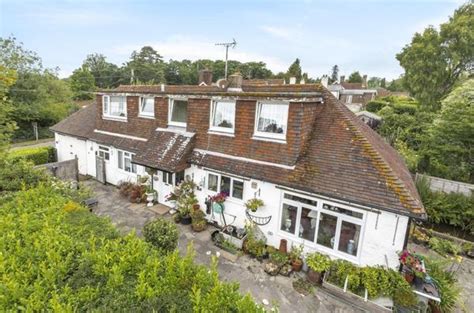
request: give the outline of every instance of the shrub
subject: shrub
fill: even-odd
[[[15,161],[19,159],[29,160],[35,164],[33,165],[39,165],[44,164],[55,161],[55,148],[51,147],[36,147],[34,148],[23,148],[15,150],[9,153],[10,158]]]
[[[368,102],[366,106],[366,110],[370,112],[376,113],[389,103],[385,102],[387,101],[376,100],[375,100]]]
[[[459,299],[461,291],[457,283],[454,273],[443,269],[448,265],[447,261],[440,260],[436,260],[425,258],[425,264],[428,271],[431,277],[438,288],[440,292],[441,298],[441,302],[439,306],[443,312],[453,312]]]
[[[317,272],[321,273],[328,270],[330,268],[331,264],[331,259],[326,255],[319,253],[315,252],[308,255],[306,259],[306,264],[307,262],[308,267]]]
[[[440,238],[434,237],[432,237],[429,241],[428,243],[431,249],[444,256],[447,256],[448,254],[457,255],[461,252],[462,252],[462,248],[458,246],[454,243],[448,240]]]
[[[0,159],[0,193],[20,191],[23,188],[27,189],[35,187],[41,182],[46,182],[52,178],[45,173],[44,169],[34,168],[31,162],[24,159],[13,160],[9,157],[4,159]]]
[[[178,231],[177,226],[173,223],[167,220],[159,218],[145,224],[143,229],[143,233],[145,240],[161,251],[165,253],[169,253],[176,249],[178,241]]]

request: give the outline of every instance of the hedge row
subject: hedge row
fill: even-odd
[[[71,200],[55,185],[46,186],[42,185],[32,189],[17,192],[14,197],[0,206],[0,245],[2,286],[0,290],[0,307],[7,311],[27,311],[84,312],[88,311],[109,312],[262,312],[249,295],[241,296],[238,285],[220,282],[214,264],[212,268],[196,265],[193,261],[193,250],[189,249],[186,257],[180,257],[177,251],[167,254],[161,254],[155,248],[132,233],[121,237],[109,221],[90,214],[87,210]]]
[[[54,147],[37,147],[33,148],[25,148],[14,150],[9,153],[10,158],[14,160],[21,159],[32,161],[35,165],[39,165],[57,161],[56,160],[56,151]]]

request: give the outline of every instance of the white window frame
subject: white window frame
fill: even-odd
[[[213,99],[215,100],[211,100],[210,121],[209,126],[209,130],[212,131],[217,132],[221,132],[233,134],[235,130],[236,110],[236,102],[235,100],[225,99]],[[221,127],[213,125],[216,112],[216,108],[218,103],[233,103],[234,105],[234,117],[232,123],[232,128]]]
[[[365,229],[367,215],[365,211],[330,201],[307,196],[291,192],[286,191],[281,192],[280,211],[278,218],[278,234],[283,237],[285,237],[298,242],[303,240],[305,245],[314,249],[321,251],[339,258],[345,259],[354,262],[359,262],[361,257],[361,252],[363,244]],[[339,246],[340,234],[343,220],[344,221],[361,226],[360,229],[359,239],[357,247],[357,254],[353,255],[339,250]],[[321,213],[323,213],[337,217],[337,222],[336,227],[334,244],[333,249],[317,243]],[[299,237],[299,232],[301,217],[302,207],[316,211],[317,215],[314,240],[312,241]],[[281,229],[281,221],[283,214],[283,203],[294,206],[298,208],[297,213],[295,229],[295,233],[293,234]],[[362,218],[358,218],[322,208],[324,204],[338,207],[362,214]],[[315,201],[317,201],[317,206],[315,207],[311,205],[289,199],[284,198],[285,193]]]
[[[282,141],[286,141],[287,131],[288,133],[288,127],[289,107],[290,103],[287,101],[258,101],[256,104],[255,118],[254,129],[254,139],[264,138],[268,138],[274,140]],[[275,105],[285,105],[287,109],[286,114],[286,128],[284,133],[279,134],[275,133],[265,132],[258,131],[258,126],[260,110],[261,107],[266,104]]]
[[[245,187],[245,181],[241,179],[236,178],[229,175],[221,174],[213,172],[207,172],[206,175],[206,187],[207,191],[212,192],[220,193],[221,191],[221,183],[222,175],[231,179],[231,181],[228,199],[231,199],[237,201],[243,201],[244,199]],[[242,195],[242,199],[233,197],[234,180],[242,183],[243,185]],[[209,188],[209,175],[214,175],[218,177],[217,186],[217,191],[211,190]]]
[[[174,174],[174,173],[166,171],[162,171],[162,180],[165,185],[175,185]],[[171,179],[171,183],[170,181]]]
[[[155,97],[148,96],[144,96],[139,98],[139,116],[141,117],[154,118],[155,116]],[[153,102],[153,112],[144,112],[143,109],[143,102],[151,99]]]
[[[180,127],[186,127],[188,123],[184,122],[176,122],[171,120],[172,116],[173,109],[174,103],[175,100],[188,102],[188,106],[189,106],[189,103],[188,98],[184,97],[171,97],[169,98],[168,113],[168,125],[170,125]],[[187,108],[188,111],[188,107]]]
[[[137,165],[133,163],[132,164],[133,156],[136,154],[123,150],[121,150],[117,149],[117,168],[118,168],[122,171],[131,174],[137,174]],[[125,167],[125,159],[130,159],[130,171],[126,170]],[[121,157],[122,167],[120,167],[120,162],[119,160],[121,154]],[[132,170],[135,169],[135,171]]]
[[[127,98],[126,96],[118,95],[103,95],[102,98],[102,104],[103,102],[102,109],[102,114],[103,118],[109,119],[122,120],[126,120],[127,118]],[[111,104],[111,97],[123,97],[124,99],[124,107],[123,116],[110,114]]]
[[[97,155],[98,155],[103,158],[105,162],[109,162],[110,161],[110,157],[111,153],[110,148],[106,146],[98,145]],[[107,158],[104,156],[108,155],[108,157]]]

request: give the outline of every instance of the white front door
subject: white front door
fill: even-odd
[[[157,175],[158,177],[158,182],[155,182],[157,187],[156,188],[158,195],[158,201],[163,204],[168,206],[172,206],[170,202],[166,200],[169,194],[173,191],[174,187],[174,174],[169,172],[162,171],[158,171]]]

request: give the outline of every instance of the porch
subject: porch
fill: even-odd
[[[242,293],[250,292],[256,301],[260,303],[269,302],[268,309],[273,303],[283,312],[362,312],[363,310],[355,308],[352,304],[346,303],[341,299],[334,297],[323,290],[318,289],[305,297],[294,290],[292,284],[296,277],[270,276],[264,272],[261,262],[244,255],[239,257],[235,262],[225,258],[226,253],[214,245],[211,240],[212,227],[202,232],[196,233],[188,226],[178,224],[180,235],[178,246],[181,253],[185,253],[187,245],[192,241],[196,252],[195,261],[200,264],[209,265],[211,261],[211,256],[217,253],[221,255],[218,266],[219,275],[223,281],[240,282],[240,289]],[[168,219],[172,218],[165,206],[158,204],[150,208],[143,204],[132,204],[126,199],[120,196],[117,187],[110,185],[103,185],[92,179],[83,182],[95,192],[95,196],[99,202],[94,211],[97,215],[109,217],[114,225],[123,233],[134,231],[140,236],[143,227],[146,222],[160,216]]]

